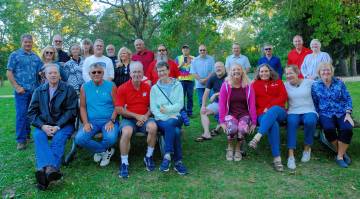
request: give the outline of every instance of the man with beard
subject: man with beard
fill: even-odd
[[[117,58],[115,48],[116,47],[112,44],[108,44],[106,47],[106,51],[107,57],[111,59],[114,67],[116,66],[116,62]]]
[[[168,58],[168,54],[167,49],[163,44],[160,44],[158,47],[158,52],[157,52],[155,60],[151,62],[149,66],[145,76],[150,80],[152,85],[156,84],[159,78],[158,75],[156,68],[157,61],[158,62],[163,61],[168,63],[170,72],[169,75],[169,77],[176,78],[179,76],[179,71],[178,66],[175,61],[172,60]]]
[[[63,46],[63,40],[61,36],[62,35],[56,34],[53,38],[53,39],[52,43],[55,48],[56,48],[58,55],[58,60],[57,60],[61,65],[62,66],[68,61],[70,60],[70,56],[64,51],[62,50]]]
[[[210,132],[209,130],[210,124],[209,115],[217,115],[218,113],[219,107],[218,102],[219,98],[219,94],[221,86],[225,79],[227,74],[226,73],[225,67],[223,62],[216,62],[215,65],[215,73],[211,76],[207,82],[205,91],[202,100],[202,104],[200,112],[201,118],[201,123],[204,130],[203,134],[195,140],[199,142],[209,140],[215,135],[217,134],[220,128],[220,125],[216,125],[218,126]],[[207,106],[205,105],[212,90],[213,94],[210,98],[210,104]]]

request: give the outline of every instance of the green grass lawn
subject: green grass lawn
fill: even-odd
[[[304,164],[300,163],[303,139],[303,134],[299,132],[298,141],[298,147],[296,151],[297,167],[296,172],[291,172],[287,169],[282,173],[275,172],[271,165],[272,159],[267,139],[263,139],[260,143],[257,151],[249,151],[248,156],[239,162],[229,162],[225,160],[226,135],[220,135],[209,141],[201,143],[194,142],[194,140],[202,131],[198,116],[191,121],[191,126],[186,128],[183,137],[184,164],[188,167],[190,174],[186,176],[179,176],[172,170],[167,173],[161,173],[157,170],[153,172],[146,172],[142,161],[146,148],[145,139],[137,136],[133,141],[130,156],[130,177],[127,181],[118,178],[119,155],[118,150],[108,167],[102,168],[93,162],[91,154],[81,149],[77,158],[68,167],[61,167],[65,177],[59,182],[50,186],[48,192],[38,191],[35,187],[34,168],[34,144],[32,143],[26,151],[18,152],[16,149],[14,129],[15,113],[13,99],[0,99],[0,133],[1,137],[0,142],[0,190],[2,194],[14,191],[17,198],[360,198],[360,129],[355,129],[352,143],[349,152],[353,159],[353,163],[348,169],[341,169],[334,163],[334,155],[316,141],[313,147],[311,162]],[[354,104],[354,116],[359,122],[360,118],[359,105],[360,92],[358,88],[360,83],[347,83],[352,96]],[[286,163],[287,154],[286,149],[286,135],[283,130],[281,138],[283,163]],[[159,166],[161,159],[158,150],[155,154],[156,165]],[[0,93],[7,94],[6,88],[0,88]]]

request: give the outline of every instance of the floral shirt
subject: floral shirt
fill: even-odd
[[[81,58],[78,62],[73,59],[71,59],[67,62],[66,62],[63,69],[68,79],[67,81],[69,85],[73,86],[73,88],[77,91],[79,91],[81,87],[81,86],[84,82],[82,75],[82,60]]]
[[[338,118],[346,114],[346,110],[352,110],[352,100],[350,95],[345,85],[341,80],[336,78],[332,78],[332,81],[330,87],[327,87],[324,82],[320,80],[313,83],[311,92],[315,107],[318,114],[323,116],[330,117],[336,116]]]

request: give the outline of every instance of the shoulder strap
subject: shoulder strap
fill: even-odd
[[[169,102],[172,106],[173,104],[168,97],[162,90],[157,83],[156,85],[161,92]]]

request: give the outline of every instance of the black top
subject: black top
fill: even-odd
[[[130,79],[130,64],[129,64],[126,66],[114,67],[114,80],[113,80],[117,87],[124,83]]]
[[[212,94],[214,94],[220,92],[221,87],[223,82],[224,82],[225,77],[226,79],[226,74],[220,78],[219,79],[217,75],[216,74],[215,72],[208,80],[206,86],[206,88],[210,89],[211,91],[212,89]],[[218,98],[214,101],[217,102],[218,102]]]
[[[60,49],[61,50],[57,50],[58,54],[58,62],[62,62],[65,63],[70,60],[70,57],[67,53]]]
[[[109,57],[112,61],[114,69],[116,66],[117,57],[115,56],[111,56],[113,57],[108,56],[108,59]]]
[[[43,125],[59,126],[61,128],[69,124],[74,124],[77,113],[78,103],[78,98],[76,93],[73,87],[62,81],[60,81],[56,90],[51,100],[50,98],[49,91],[49,84],[47,83],[43,84],[34,91],[30,104],[28,111],[27,116],[32,125],[40,129]]]

